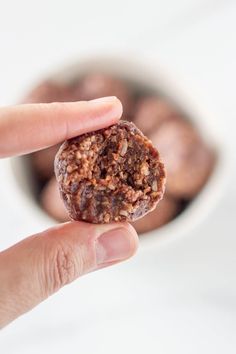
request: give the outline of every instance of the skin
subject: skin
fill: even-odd
[[[131,257],[136,251],[138,244],[137,234],[131,225],[124,223],[120,223],[104,225],[96,225],[80,222],[68,222],[29,237],[0,253],[0,328],[4,327],[19,316],[30,310],[65,285],[87,273],[116,263]],[[107,97],[98,100],[68,103],[30,104],[0,108],[0,157],[16,156],[49,147],[74,136],[106,127],[117,122],[122,114],[122,105],[116,97]]]

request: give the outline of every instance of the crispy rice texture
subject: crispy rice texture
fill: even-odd
[[[58,152],[55,159],[55,172],[61,195],[71,219],[95,223],[105,223],[121,221],[135,221],[154,209],[163,196],[165,185],[165,173],[164,166],[160,159],[159,154],[152,144],[132,122],[120,121],[119,123],[104,129],[82,135],[64,142]]]

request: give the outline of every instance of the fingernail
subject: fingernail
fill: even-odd
[[[118,228],[106,232],[99,237],[97,241],[96,248],[96,255],[97,265],[100,265],[117,261],[120,261],[130,257],[134,253],[136,249],[136,237],[131,232],[124,228]]]
[[[108,97],[103,97],[91,100],[90,99],[90,103],[95,104],[100,104],[98,105],[102,104],[107,103],[112,103],[119,100],[117,98],[116,96],[106,96]]]
[[[92,105],[95,109],[99,109],[100,114],[99,117],[103,116],[103,118],[105,117],[109,117],[110,120],[114,119],[115,121],[121,117],[123,112],[123,109],[121,101],[114,96],[107,96],[109,97],[104,97],[96,99],[89,101],[89,104]]]

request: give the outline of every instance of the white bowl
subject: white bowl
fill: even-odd
[[[147,233],[141,237],[141,244],[147,247],[152,247],[157,243],[167,243],[179,237],[190,233],[193,228],[207,216],[222,195],[229,172],[226,148],[222,138],[217,130],[215,126],[215,122],[205,108],[201,106],[201,102],[194,101],[189,92],[190,88],[187,93],[181,86],[181,78],[171,77],[166,73],[164,69],[156,64],[151,66],[148,62],[144,63],[123,58],[99,57],[98,58],[81,60],[68,67],[61,69],[53,73],[48,77],[60,82],[69,82],[84,75],[86,72],[97,71],[112,74],[150,91],[161,93],[170,99],[193,121],[209,144],[215,148],[217,158],[214,168],[210,177],[205,185],[198,195],[180,215],[170,222],[160,228]],[[18,196],[26,209],[31,211],[35,218],[41,222],[43,227],[48,227],[56,223],[40,207],[35,200],[32,192],[33,184],[33,180],[27,167],[28,162],[26,157],[12,159],[10,167],[14,177],[12,181],[15,185],[14,191]]]

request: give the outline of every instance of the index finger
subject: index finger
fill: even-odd
[[[51,146],[78,135],[91,131],[97,130],[116,123],[122,114],[122,106],[120,101],[115,97],[106,97],[90,101],[72,102],[41,104],[26,104],[15,106],[0,108],[0,157],[5,157],[24,154],[45,148]]]

